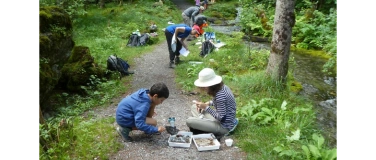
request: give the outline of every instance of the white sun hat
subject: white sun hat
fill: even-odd
[[[199,72],[199,77],[194,83],[195,86],[200,87],[207,87],[212,86],[218,84],[222,81],[222,77],[215,74],[214,70],[210,68],[205,68]]]

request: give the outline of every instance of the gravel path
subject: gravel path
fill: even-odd
[[[135,59],[135,65],[131,68],[136,72],[133,76],[132,87],[128,94],[133,92],[141,88],[150,88],[155,82],[163,82],[168,86],[170,93],[170,97],[165,100],[163,104],[157,106],[155,110],[157,114],[154,118],[158,120],[158,126],[164,126],[168,124],[167,119],[174,116],[176,120],[175,124],[179,130],[189,131],[188,127],[186,126],[185,121],[191,115],[190,108],[193,99],[197,98],[193,95],[188,95],[183,93],[175,84],[175,78],[174,69],[168,68],[168,57],[167,44],[165,42],[157,46],[155,50],[140,57]],[[141,131],[133,131],[131,136],[135,140],[132,142],[121,142],[120,136],[118,136],[118,141],[124,144],[124,148],[110,157],[110,159],[133,160],[143,159],[148,160],[177,159],[175,160],[191,159],[200,160],[208,159],[235,160],[246,159],[246,153],[242,152],[240,148],[236,147],[236,140],[234,141],[234,145],[231,147],[227,147],[224,142],[225,138],[220,139],[221,145],[219,150],[199,152],[193,142],[189,148],[179,148],[169,147],[168,142],[169,135],[166,131],[159,135],[148,136]],[[99,110],[99,115],[106,116],[115,116],[116,107],[118,102],[127,95],[126,94],[113,101],[115,103],[107,108]],[[171,0],[177,5],[180,10],[187,8],[192,5],[182,0]],[[114,130],[113,134],[117,134],[114,126]]]

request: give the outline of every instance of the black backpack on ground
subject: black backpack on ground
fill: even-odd
[[[120,58],[115,55],[111,55],[108,57],[107,64],[107,69],[112,71],[116,71],[120,72],[121,76],[121,77],[126,76],[130,74],[131,74],[135,73],[127,70],[130,68],[130,65],[124,60]]]
[[[147,34],[142,34],[140,37],[139,44],[140,42],[140,46],[144,46],[145,45],[149,42],[150,38],[151,37]]]
[[[146,34],[141,34],[143,35],[139,36],[136,34],[132,34],[130,37],[128,41],[127,46],[132,47],[144,46],[145,45],[149,42],[150,38],[150,36],[149,35],[145,33]]]
[[[132,34],[129,39],[127,45],[128,46],[132,47],[135,46],[136,47],[140,45],[140,36],[139,36],[136,34]]]
[[[208,41],[210,40],[206,40],[202,43],[202,47],[200,52],[200,56],[202,57],[206,57],[207,55],[208,54],[212,52],[215,48],[215,47],[212,42]]]

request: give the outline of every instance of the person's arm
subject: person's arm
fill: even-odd
[[[146,123],[146,117],[148,113],[150,108],[150,104],[143,104],[139,106],[134,106],[133,109],[135,113],[134,114],[136,128],[138,128],[140,130],[145,132],[146,133],[154,133],[158,132],[158,128],[154,126],[147,124]]]
[[[156,115],[155,108],[155,106],[151,106],[147,115],[147,117],[150,117],[151,118]]]
[[[216,105],[216,110],[210,108],[210,101],[205,103],[201,102],[200,103],[196,103],[198,108],[202,109],[210,114],[216,119],[221,122],[225,118],[227,113],[226,110],[226,99],[221,98],[217,98]]]

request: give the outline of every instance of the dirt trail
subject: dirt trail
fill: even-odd
[[[186,126],[185,121],[191,115],[189,106],[192,105],[192,100],[196,98],[196,97],[184,94],[177,87],[175,83],[175,78],[174,69],[168,68],[168,55],[167,44],[165,42],[157,46],[155,50],[140,57],[135,59],[135,65],[131,67],[135,72],[129,93],[131,93],[141,88],[150,88],[155,82],[163,82],[168,86],[170,93],[170,97],[162,104],[157,106],[156,109],[157,116],[153,117],[158,120],[158,126],[164,126],[168,124],[167,119],[174,116],[176,120],[175,124],[179,130],[189,131],[188,127]],[[220,141],[221,145],[219,150],[211,151],[199,152],[194,144],[192,143],[190,148],[174,148],[168,146],[168,139],[169,135],[166,131],[160,135],[155,135],[149,136],[140,131],[133,131],[131,135],[135,142],[122,142],[124,144],[124,148],[117,153],[111,156],[110,159],[122,159],[126,160],[135,159],[151,159],[155,160],[170,159],[175,159],[179,160],[186,159],[235,159],[233,160],[245,159],[245,153],[241,152],[240,148],[236,147],[236,141],[234,142],[234,146],[230,147],[225,146],[223,137]],[[116,104],[127,95],[123,95],[111,106],[101,111],[102,115],[109,116],[115,116]],[[193,4],[188,3],[182,0],[171,0],[177,5],[180,10],[184,10]],[[118,141],[121,142],[121,138],[118,135]],[[115,128],[113,134],[117,134]]]

